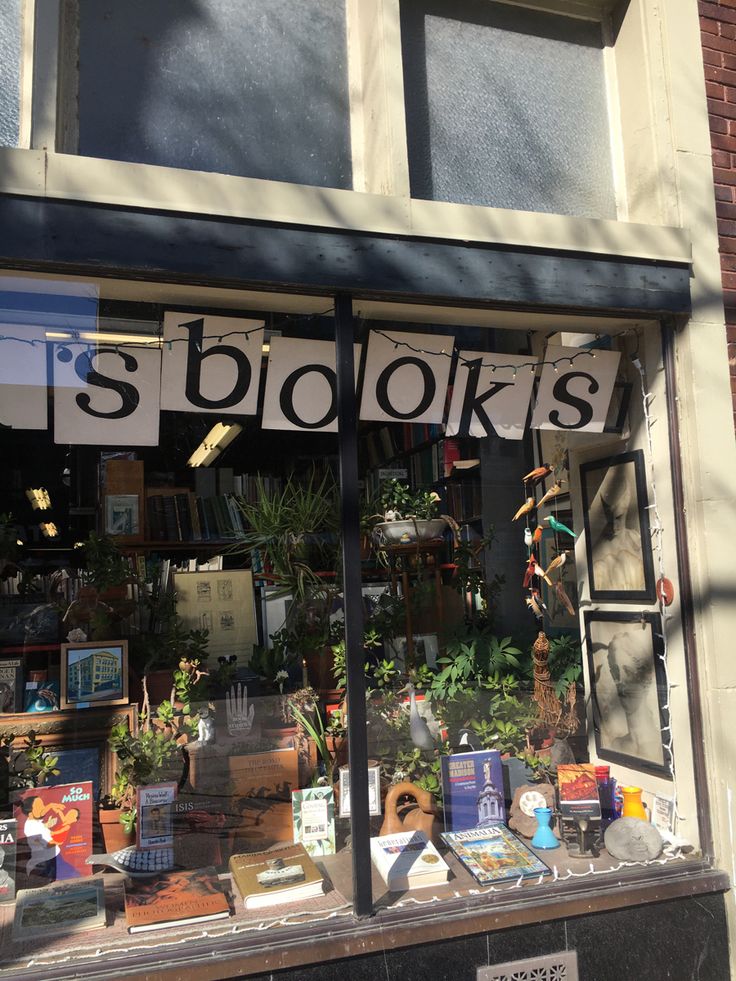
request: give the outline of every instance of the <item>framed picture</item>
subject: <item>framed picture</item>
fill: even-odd
[[[655,590],[643,451],[636,450],[615,456],[583,464],[580,473],[590,591],[590,596],[593,601],[620,600],[655,601]]]
[[[139,502],[138,494],[122,494],[118,495],[108,494],[105,498],[105,531],[107,535],[116,536],[136,536],[140,533]]]
[[[596,747],[599,758],[662,776],[671,776],[671,757],[667,746],[669,722],[665,669],[662,661],[663,647],[662,623],[659,613],[639,612],[585,611],[584,616],[585,638],[591,685],[591,695]]]
[[[122,705],[128,703],[128,648],[125,639],[105,642],[66,643],[61,645],[61,709],[86,708],[99,705]]]
[[[177,784],[171,782],[145,786],[137,788],[136,796],[137,812],[136,830],[138,847],[148,849],[174,847],[174,830],[173,826],[174,806],[177,795]]]
[[[138,712],[137,704],[136,705],[94,707],[84,712],[73,710],[31,715],[24,713],[3,716],[3,725],[7,731],[15,734],[14,750],[21,751],[26,738],[32,730],[46,751],[52,751],[59,754],[59,775],[48,780],[49,785],[66,784],[92,781],[94,792],[102,796],[109,793],[115,774],[116,757],[109,747],[108,740],[114,726],[125,724],[132,733],[137,732]],[[90,769],[96,765],[96,773]]]
[[[381,815],[380,766],[368,766],[368,773],[369,815],[376,816]],[[339,818],[350,817],[350,766],[342,766],[339,770]]]
[[[429,668],[436,669],[439,651],[438,634],[413,634],[413,644],[414,660],[416,664],[426,663]],[[408,650],[407,636],[397,636],[392,639],[384,642],[387,650],[387,657],[394,660],[399,668],[404,669],[407,662]]]
[[[19,657],[6,658],[2,657],[0,661],[0,713],[10,713],[22,711],[24,698],[23,677],[23,659]]]
[[[245,665],[249,662],[253,646],[258,642],[252,570],[229,570],[213,572],[175,572],[174,586],[177,596],[177,611],[186,629],[208,629],[208,653],[213,662],[217,657],[236,655],[239,663]]]

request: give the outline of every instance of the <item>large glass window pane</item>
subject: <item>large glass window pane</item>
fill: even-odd
[[[255,0],[168,0],[153,4],[140,0],[112,0],[106,3],[82,0],[80,9],[79,108],[79,151],[82,155],[346,189],[352,186],[349,125],[344,4],[327,0],[270,0],[266,5]]]
[[[21,0],[8,0],[0,6],[0,146],[18,146],[20,115],[20,62],[21,40]]]
[[[450,7],[438,0],[402,0],[402,33],[412,196],[422,198],[516,209],[597,217],[615,217],[603,49],[600,24],[476,0],[465,0]]]

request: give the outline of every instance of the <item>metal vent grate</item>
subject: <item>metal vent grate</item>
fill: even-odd
[[[488,967],[479,968],[477,974],[477,981],[579,981],[577,961],[577,955],[575,951],[570,951],[524,959]]]

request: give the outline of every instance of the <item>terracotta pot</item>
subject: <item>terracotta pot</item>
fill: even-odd
[[[98,812],[103,838],[106,853],[110,853],[131,845],[135,844],[135,834],[126,832],[119,820],[122,812],[120,808],[100,808]]]
[[[173,686],[173,670],[165,669],[150,672],[145,676],[149,699],[151,705],[156,706],[170,698]]]
[[[309,685],[321,694],[326,694],[334,691],[335,680],[333,675],[334,657],[331,647],[327,646],[321,650],[309,652],[305,658]]]

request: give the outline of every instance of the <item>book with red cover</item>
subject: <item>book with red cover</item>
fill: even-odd
[[[583,764],[559,764],[557,768],[560,813],[563,817],[594,818],[601,818],[601,808],[594,768],[593,764]]]
[[[134,933],[224,918],[231,915],[230,903],[213,866],[203,869],[174,872],[152,878],[127,880],[125,884],[125,913],[129,932]]]
[[[91,781],[72,784],[34,788],[16,793],[14,800],[14,817],[17,822],[18,836],[18,871],[28,876],[39,877],[49,881],[92,876],[93,868],[85,862],[92,852],[93,785]]]

